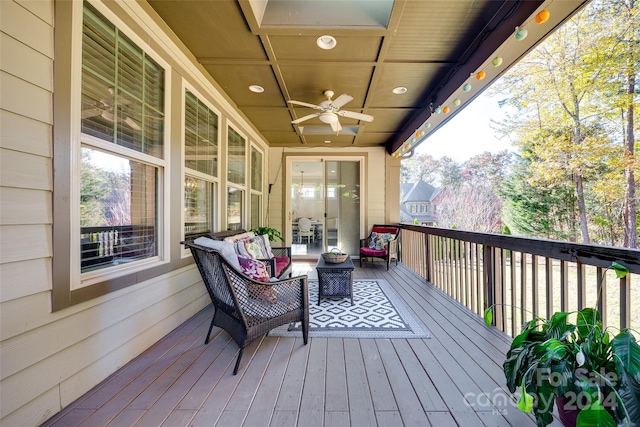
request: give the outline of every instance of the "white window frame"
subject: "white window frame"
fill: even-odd
[[[171,133],[170,124],[170,107],[171,68],[149,45],[116,16],[101,2],[88,0],[88,3],[98,11],[160,66],[164,69],[164,110],[163,158],[161,159],[121,146],[81,132],[82,58],[82,36],[84,4],[79,1],[73,11],[73,35],[72,56],[73,70],[78,70],[71,76],[73,88],[71,142],[71,195],[71,242],[80,242],[80,183],[79,174],[81,157],[80,148],[84,146],[96,149],[154,166],[158,168],[157,206],[157,256],[137,261],[83,273],[80,270],[80,245],[72,243],[70,249],[71,255],[70,287],[72,291],[165,263],[169,261],[169,224],[168,187],[165,178],[170,162],[169,137]]]
[[[224,190],[225,194],[224,215],[224,222],[227,229],[229,225],[228,218],[228,188],[230,187],[242,191],[243,196],[242,201],[243,211],[241,215],[241,221],[240,228],[246,228],[248,223],[248,190],[250,187],[249,171],[250,163],[249,156],[250,158],[249,141],[246,133],[242,132],[239,127],[229,120],[226,121],[225,132],[226,137],[225,140],[225,170],[227,174],[225,178],[226,186]],[[228,176],[229,172],[229,161],[231,157],[229,153],[229,127],[237,133],[245,140],[244,165],[244,184],[239,184],[231,181]]]
[[[251,221],[252,201],[251,195],[255,195],[260,196],[260,205],[258,208],[259,212],[258,213],[259,217],[258,226],[264,226],[264,214],[263,216],[265,185],[265,174],[266,170],[265,165],[266,158],[265,153],[259,146],[252,141],[249,145],[248,160],[248,167],[249,195],[248,199],[249,203],[247,210],[248,214],[248,225]],[[262,180],[260,189],[254,189],[251,183],[252,165],[252,150],[254,149],[262,155],[261,174]]]
[[[212,196],[212,216],[211,221],[212,231],[219,231],[221,214],[220,180],[222,168],[222,131],[224,124],[220,110],[214,107],[204,95],[183,79],[183,84],[181,90],[181,94],[182,98],[181,103],[182,108],[181,123],[181,172],[182,182],[184,183],[188,175],[211,183],[213,187]],[[218,148],[218,158],[216,176],[209,175],[185,166],[186,148],[185,128],[186,126],[186,90],[192,93],[195,97],[209,108],[218,118],[217,140]],[[184,209],[181,209],[181,234],[183,241],[186,237],[184,231],[186,219]],[[184,184],[181,187],[181,200],[184,204],[185,192]],[[190,257],[190,252],[187,248],[183,248],[183,257]]]

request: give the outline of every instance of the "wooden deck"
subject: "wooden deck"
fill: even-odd
[[[233,377],[232,372],[238,348],[224,331],[214,331],[212,341],[205,347],[204,340],[212,313],[212,306],[206,308],[47,422],[45,426],[65,427],[74,426],[275,426],[394,426],[534,426],[535,422],[507,400],[501,364],[509,345],[509,338],[485,326],[481,319],[403,266],[392,266],[388,273],[381,262],[365,263],[361,269],[356,261],[355,279],[387,279],[433,334],[431,339],[361,339],[311,338],[305,347],[301,338],[263,338],[246,349],[237,375]],[[294,272],[315,278],[314,264],[295,263]]]

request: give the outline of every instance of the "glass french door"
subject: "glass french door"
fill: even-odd
[[[362,166],[362,160],[302,159],[292,159],[288,164],[288,186],[290,193],[287,198],[288,204],[289,220],[287,240],[292,247],[292,254],[298,258],[318,255],[336,248],[342,252],[352,255],[358,255],[362,211],[360,186]]]

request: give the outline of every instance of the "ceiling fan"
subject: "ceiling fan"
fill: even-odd
[[[90,104],[89,108],[82,110],[82,118],[84,119],[96,116],[100,116],[104,119],[112,122],[116,121],[125,123],[130,128],[137,131],[141,131],[142,129],[139,123],[124,113],[126,106],[132,102],[121,95],[118,100],[118,114],[113,114],[116,107],[114,101],[114,88],[110,87],[108,90],[111,96],[110,98],[103,98],[95,102]]]
[[[318,117],[324,123],[329,124],[334,132],[338,135],[342,127],[339,121],[339,116],[370,122],[374,120],[373,116],[366,114],[349,111],[339,109],[353,99],[351,95],[343,94],[332,100],[334,92],[327,89],[324,93],[328,100],[323,101],[318,105],[292,100],[288,100],[289,103],[315,109],[320,111],[292,121],[291,124],[297,124],[312,118]]]

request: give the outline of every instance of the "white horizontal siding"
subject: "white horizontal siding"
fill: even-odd
[[[20,188],[0,187],[0,203],[3,207],[0,211],[0,224],[6,225],[51,224],[52,220],[51,209],[51,191],[33,190]]]
[[[2,132],[0,136],[0,147],[46,157],[51,157],[52,153],[52,140],[51,127],[49,123],[39,122],[27,117],[16,114],[8,111],[0,110],[0,128]]]
[[[0,226],[0,264],[26,260],[50,257],[52,253],[51,236],[51,226],[43,224],[32,225]],[[29,280],[29,272],[25,271],[25,280]],[[9,284],[2,283],[0,286],[4,287]]]
[[[16,3],[49,25],[53,26],[54,22],[54,14],[53,3],[48,0],[16,0]]]
[[[4,284],[0,286],[0,303],[26,297],[41,292],[51,291],[51,261],[47,258],[38,258],[31,260],[0,264],[0,283]]]
[[[50,58],[53,58],[53,2],[29,1],[23,1],[19,3],[12,0],[2,0],[0,3],[0,28],[2,32],[27,45]]]
[[[208,303],[203,285],[193,281],[198,280],[195,268],[189,267],[172,274],[171,280],[154,279],[134,287],[135,292],[122,292],[119,297],[66,317],[53,313],[60,320],[49,322],[38,328],[3,341],[1,357],[2,387],[13,391],[8,395],[4,395],[0,405],[0,412],[4,414],[18,410],[24,403],[37,398],[44,391],[66,381],[65,387],[60,389],[60,400],[66,405],[87,391],[87,384],[79,380],[88,375],[93,378],[92,384],[96,384],[190,317]],[[117,349],[120,357],[116,357],[104,366],[99,362]],[[87,371],[74,381],[70,380],[83,371]],[[22,317],[12,310],[12,315]]]
[[[9,187],[31,189],[52,190],[52,165],[51,158],[5,149],[0,149],[0,166],[2,169],[0,184],[4,187]]]
[[[4,110],[8,111],[46,123],[52,123],[52,119],[53,115],[51,106],[52,100],[50,90],[37,86],[32,83],[5,72],[0,72],[0,108]]]
[[[19,78],[49,91],[53,91],[53,73],[43,73],[42,70],[51,70],[51,58],[33,49],[27,47],[22,43],[7,34],[0,33],[0,45],[2,48],[0,51],[0,62],[4,71],[10,75],[19,76]]]

